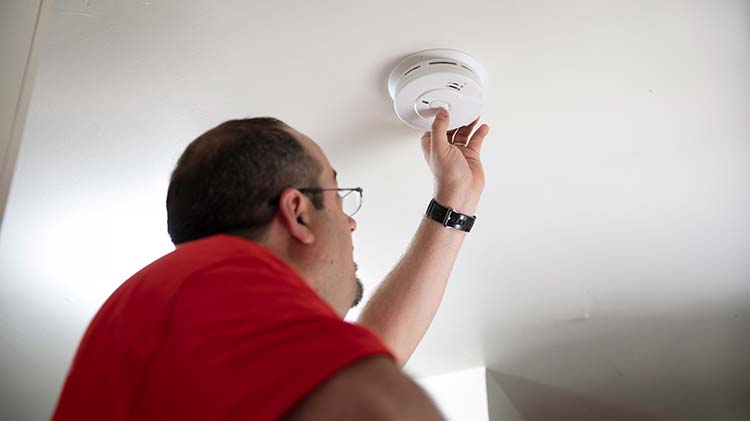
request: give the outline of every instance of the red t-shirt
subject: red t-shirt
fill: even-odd
[[[270,251],[251,241],[227,235],[216,235],[187,243],[149,265],[120,286],[104,304],[90,324],[78,348],[53,416],[53,420],[224,420],[273,419],[281,417],[299,400],[340,369],[366,356],[382,353],[395,360],[393,354],[371,330],[344,321],[284,262]]]

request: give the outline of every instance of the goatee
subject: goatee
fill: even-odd
[[[363,285],[360,279],[356,275],[356,271],[358,270],[358,266],[355,261],[354,265],[355,269],[355,275],[354,280],[356,284],[355,296],[352,304],[350,308],[353,308],[357,306],[361,301],[363,297]]]

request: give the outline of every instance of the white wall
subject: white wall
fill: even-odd
[[[481,119],[492,127],[482,151],[487,180],[474,231],[466,239],[437,316],[406,369],[423,376],[482,366],[583,396],[699,421],[727,412],[726,419],[748,419],[750,382],[750,124],[750,9],[748,0],[485,0],[414,2],[333,0],[328,2],[227,0],[219,5],[197,0],[55,0],[44,40],[0,237],[0,388],[0,419],[43,419],[50,413],[81,334],[101,303],[128,276],[171,249],[165,226],[164,198],[170,170],[187,143],[205,130],[229,118],[258,115],[278,116],[318,141],[346,184],[365,187],[365,205],[357,216],[355,253],[367,291],[372,291],[404,251],[433,192],[433,181],[419,149],[419,135],[397,120],[384,82],[393,65],[406,54],[432,47],[460,48],[478,57],[490,71],[490,97]]]

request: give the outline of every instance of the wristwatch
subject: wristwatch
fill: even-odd
[[[429,204],[425,215],[441,223],[444,226],[469,233],[476,219],[476,216],[469,216],[461,213],[453,209],[445,207],[436,202],[434,197]]]

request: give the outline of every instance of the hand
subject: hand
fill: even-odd
[[[444,206],[450,207],[467,214],[473,215],[484,187],[485,178],[480,156],[481,146],[485,137],[489,132],[489,126],[485,124],[481,125],[469,139],[469,136],[480,117],[468,125],[449,131],[449,114],[447,110],[441,109],[436,115],[431,128],[431,132],[425,132],[420,140],[425,159],[435,177],[436,189],[435,200]]]

